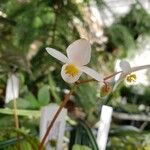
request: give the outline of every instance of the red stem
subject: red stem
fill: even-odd
[[[69,100],[69,99],[73,92],[73,90],[70,90],[70,91],[65,97],[59,108],[53,118],[47,129],[47,130],[43,138],[42,139],[42,140],[38,147],[38,150],[42,150],[43,148],[44,142],[45,144],[46,139],[49,134],[49,133],[53,126],[58,116],[62,110]]]

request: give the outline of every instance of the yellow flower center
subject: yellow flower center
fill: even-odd
[[[127,75],[126,80],[128,81],[126,82],[133,83],[131,82],[136,82],[137,77],[136,74],[132,74],[134,73]]]
[[[65,73],[68,74],[69,74],[69,76],[73,77],[77,75],[79,73],[79,69],[74,65],[72,64],[70,64],[66,66],[65,69]]]

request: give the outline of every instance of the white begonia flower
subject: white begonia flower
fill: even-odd
[[[126,78],[127,83],[131,84],[129,83],[135,83],[137,79],[137,77],[135,73],[134,72],[144,69],[150,68],[150,64],[141,66],[133,67],[131,67],[128,61],[122,60],[120,63],[120,67],[122,70],[119,78],[117,82],[117,83],[121,81],[125,78]]]
[[[68,82],[69,83],[73,83],[77,81],[80,77],[82,73],[83,72],[90,76],[96,80],[100,82],[102,82],[102,78],[101,75],[92,69],[86,66],[90,61],[91,55],[91,46],[89,42],[85,39],[80,39],[78,40],[77,40],[68,46],[66,50],[67,52],[67,57],[63,54],[57,50],[56,50],[52,48],[46,48],[47,51],[50,55],[64,63],[65,63],[62,67],[61,71],[61,75],[64,81]]]
[[[136,78],[137,80],[136,74],[132,72],[132,69],[128,61],[124,60],[123,59],[120,63],[120,67],[122,70],[122,74],[120,76],[120,80],[123,80],[121,79],[126,78],[126,83],[129,84],[135,84],[136,82]]]

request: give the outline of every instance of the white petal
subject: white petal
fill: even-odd
[[[127,73],[131,71],[131,67],[129,63],[130,62],[128,62],[124,60],[123,59],[120,63],[120,67],[124,73]]]
[[[91,77],[100,82],[103,82],[103,78],[101,74],[98,73],[94,70],[86,66],[81,66],[83,67],[79,67],[81,71],[82,71]]]
[[[69,60],[68,59],[65,55],[57,50],[56,50],[52,48],[46,48],[46,50],[50,55],[64,63],[68,63]]]
[[[132,72],[133,72],[145,69],[150,69],[150,65],[144,65],[142,66],[132,67]]]
[[[71,63],[75,64],[79,66],[82,66],[88,64],[90,62],[91,54],[91,46],[89,42],[85,39],[80,39],[76,41],[69,45],[67,49],[67,55],[71,62]]]
[[[63,65],[61,71],[61,75],[64,81],[68,83],[75,83],[80,77],[82,73],[79,69],[79,73],[73,77],[68,74],[67,75],[65,69],[68,64],[64,64],[66,65]]]

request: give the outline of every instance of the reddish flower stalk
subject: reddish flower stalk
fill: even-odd
[[[64,98],[64,99],[61,104],[54,116],[51,122],[48,127],[46,132],[43,138],[42,139],[42,140],[38,147],[38,150],[42,150],[43,148],[43,146],[45,142],[47,137],[48,137],[49,133],[53,126],[58,116],[69,100],[69,99],[72,94],[74,90],[74,88],[71,90],[70,91]]]
[[[48,137],[49,133],[51,130],[57,118],[62,110],[65,106],[69,100],[69,99],[72,94],[74,90],[74,89],[73,87],[71,91],[70,89],[70,91],[64,98],[64,99],[61,104],[53,118],[47,129],[47,130],[38,147],[38,150],[42,150],[43,148],[43,146],[45,142],[47,137]],[[86,80],[81,80],[76,82],[75,85],[75,86],[79,86],[78,85],[94,81],[97,81],[94,79],[90,79]],[[109,76],[104,78],[104,80],[103,78],[105,84],[105,80],[107,80],[113,77],[121,72],[122,71],[114,73],[113,74]]]
[[[120,72],[116,72],[108,76],[103,79],[104,81],[109,79],[113,77],[122,72],[123,71],[118,71]]]

